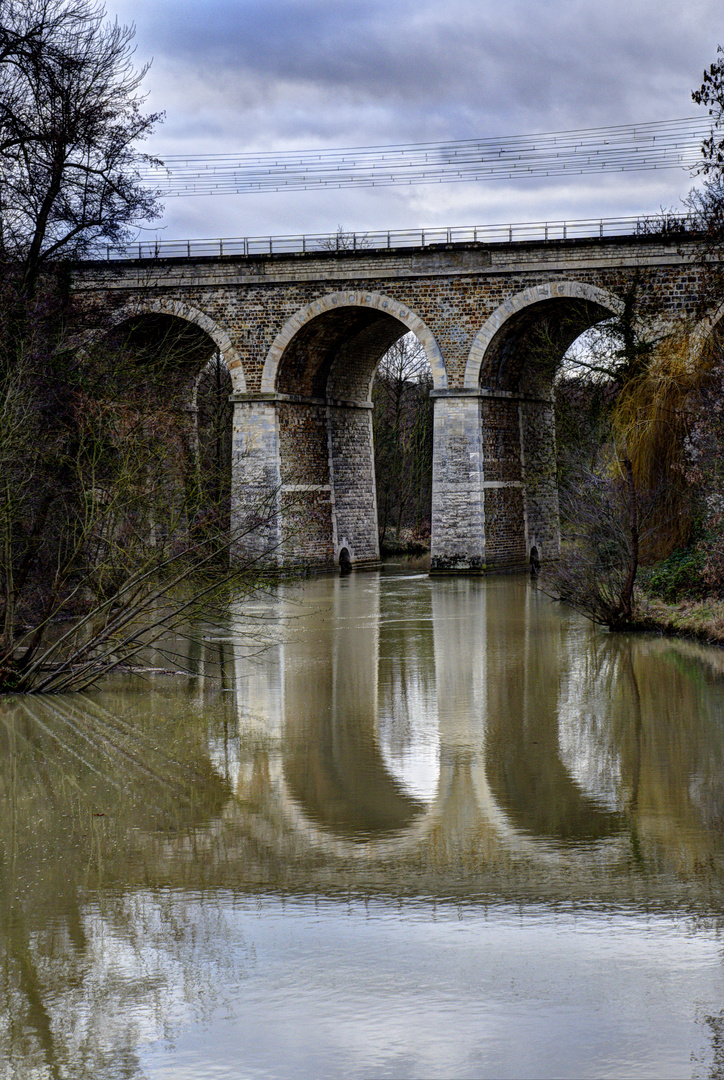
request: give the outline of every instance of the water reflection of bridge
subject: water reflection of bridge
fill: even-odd
[[[479,582],[472,580],[390,582],[368,574],[358,578],[322,579],[281,591],[272,603],[285,628],[284,640],[260,662],[234,649],[233,676],[242,744],[251,748],[234,773],[235,798],[227,805],[218,828],[245,832],[268,854],[337,886],[371,878],[380,886],[406,876],[426,891],[456,891],[513,875],[520,887],[576,888],[576,867],[585,866],[585,889],[595,878],[605,894],[626,895],[649,850],[667,874],[684,875],[706,861],[721,871],[721,851],[709,828],[721,811],[723,790],[713,762],[722,755],[700,731],[688,747],[681,739],[693,715],[705,725],[722,707],[681,671],[681,651],[696,647],[603,636],[519,581]]]
[[[227,682],[221,695],[203,681],[105,693],[92,700],[8,701],[1,716],[0,840],[30,883],[35,913],[56,907],[62,892],[73,910],[89,864],[102,866],[103,881],[125,891],[143,883],[245,891],[361,892],[431,896],[624,900],[718,908],[724,865],[723,655],[689,643],[601,634],[519,580],[387,578],[372,573],[282,586],[259,606],[283,627],[278,642],[258,656],[243,646],[251,612],[246,604],[229,627],[212,632],[192,663],[211,664],[224,652]]]
[[[387,578],[365,574],[286,586],[259,606],[282,622],[282,640],[255,659],[242,644],[250,615],[246,604],[232,625],[195,644],[190,666],[225,661],[226,683],[187,679],[123,685],[92,697],[8,699],[0,703],[0,937],[4,1006],[0,1008],[0,1059],[17,1063],[16,1075],[106,1076],[109,1060],[123,1062],[124,1075],[140,1075],[144,1040],[167,1037],[168,1011],[196,1009],[204,1026],[230,985],[236,1024],[250,1003],[277,1001],[277,981],[264,999],[254,938],[243,937],[250,910],[285,917],[284,940],[321,926],[306,954],[322,982],[371,937],[354,935],[354,919],[387,918],[399,902],[406,914],[384,938],[386,948],[402,948],[403,981],[407,981],[410,940],[430,964],[442,955],[428,926],[439,917],[472,918],[473,937],[490,932],[477,960],[521,907],[528,929],[491,949],[493,967],[528,939],[516,986],[523,987],[545,936],[540,1001],[547,1000],[558,951],[561,908],[584,923],[567,971],[604,971],[633,950],[632,964],[640,964],[640,935],[665,958],[652,977],[670,979],[675,968],[698,963],[689,938],[699,938],[697,1000],[720,1002],[716,969],[720,938],[701,929],[720,926],[724,861],[724,654],[686,643],[599,634],[518,580]],[[606,956],[584,945],[599,925],[605,928]],[[375,1000],[381,970],[377,952],[369,963]],[[421,913],[425,924],[419,935],[397,938]],[[669,914],[695,916],[672,936]],[[321,955],[334,935],[352,946]],[[666,914],[651,945],[654,912]],[[618,922],[618,945],[610,952],[609,935]],[[608,978],[614,998],[623,984]]]

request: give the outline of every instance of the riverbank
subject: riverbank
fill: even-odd
[[[724,647],[724,601],[715,599],[697,600],[684,600],[674,603],[668,603],[659,598],[643,597],[640,602],[635,628],[667,634],[673,634]]]
[[[404,528],[394,535],[385,534],[380,540],[380,552],[382,558],[405,556],[423,556],[430,553],[430,534],[416,532],[409,528]]]

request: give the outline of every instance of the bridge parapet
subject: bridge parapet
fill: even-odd
[[[122,245],[107,245],[104,252],[107,260],[137,260],[179,258],[222,258],[226,256],[258,256],[350,251],[375,251],[402,248],[424,248],[466,244],[492,244],[600,238],[648,237],[657,231],[659,215],[612,218],[562,219],[557,220],[469,226],[439,227],[407,230],[337,231],[333,233],[295,234],[224,238],[210,238],[179,240],[145,240]],[[693,230],[693,224],[684,216],[677,220],[677,234],[687,237]]]

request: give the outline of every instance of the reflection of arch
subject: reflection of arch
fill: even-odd
[[[399,817],[388,824],[392,826],[379,830],[375,827],[359,831],[346,829],[343,823],[320,820],[299,801],[297,793],[290,787],[280,758],[264,759],[261,779],[267,798],[272,800],[274,821],[283,821],[286,834],[294,836],[294,851],[304,854],[322,852],[324,856],[343,860],[346,865],[351,861],[369,864],[376,859],[388,860],[405,854],[418,852],[421,844],[439,825],[439,808],[437,802],[427,806],[414,806],[414,800],[409,804],[414,808],[406,825]],[[270,833],[265,819],[261,816],[250,819],[247,813],[244,819],[244,828],[258,828],[260,824],[264,844],[269,845]],[[248,784],[253,783],[253,776],[248,781],[243,780],[235,793],[243,805],[248,799]],[[226,807],[225,814],[227,821],[235,812],[238,804],[235,799]]]
[[[386,835],[407,831],[426,809],[425,804],[410,795],[388,770],[378,744],[369,732],[354,724],[341,728],[334,724],[334,718],[328,717],[311,739],[306,732],[303,739],[289,741],[283,768],[287,789],[306,819],[332,834],[353,839],[380,839]]]
[[[259,776],[242,780],[236,794],[243,804],[249,799],[248,786],[260,781],[266,789],[266,798],[272,800],[274,819],[283,821],[287,833],[294,834],[294,852],[306,854],[320,851],[345,863],[397,860],[413,855],[417,858],[425,845],[433,843],[438,865],[454,862],[459,871],[461,853],[454,838],[451,844],[445,836],[451,824],[447,814],[458,812],[460,785],[466,786],[478,809],[467,818],[466,826],[485,836],[492,858],[513,854],[531,860],[534,867],[556,868],[564,855],[567,866],[579,853],[585,867],[589,863],[591,841],[604,840],[608,852],[617,852],[610,844],[622,836],[619,818],[602,815],[597,828],[579,838],[562,836],[549,830],[529,833],[513,808],[500,803],[488,779],[484,755],[464,753],[447,761],[441,768],[436,796],[428,805],[409,798],[393,784],[385,794],[390,800],[388,805],[376,807],[370,817],[373,795],[366,799],[348,798],[334,808],[336,816],[320,814],[290,779],[281,757],[264,757]],[[263,843],[269,844],[269,829],[262,824]],[[236,803],[231,803],[225,816],[235,811]],[[574,841],[563,849],[560,840]],[[253,817],[250,823],[255,826],[260,819]],[[248,814],[243,824],[249,829]]]
[[[617,835],[625,825],[624,815],[618,808],[612,809],[587,792],[572,774],[561,752],[560,737],[561,701],[546,704],[544,696],[533,705],[526,684],[543,686],[547,675],[545,656],[533,649],[525,659],[525,666],[519,679],[512,677],[508,686],[499,683],[496,688],[499,698],[491,702],[486,733],[487,758],[485,764],[486,788],[497,811],[520,832],[530,837],[576,843],[594,842]],[[555,673],[555,685],[562,683],[565,673],[561,666]]]
[[[207,333],[215,344],[231,376],[234,392],[246,392],[246,383],[241,359],[226,332],[218,324],[202,311],[180,300],[169,297],[153,299],[142,299],[128,304],[114,312],[110,321],[112,326],[116,327],[137,316],[147,314],[158,314],[172,316],[194,324]]]
[[[534,867],[570,865],[571,858],[590,859],[591,843],[603,842],[596,859],[609,859],[614,844],[625,846],[620,817],[605,812],[564,767],[560,752],[558,707],[541,708],[536,689],[549,677],[557,687],[566,668],[550,665],[551,653],[542,646],[560,622],[546,607],[539,633],[524,632],[525,645],[501,660],[510,627],[500,614],[510,613],[516,627],[528,626],[530,600],[540,594],[528,589],[505,590],[494,607],[487,589],[485,610],[470,579],[451,580],[412,601],[410,591],[384,591],[379,575],[346,589],[321,578],[304,593],[313,620],[303,635],[276,650],[262,687],[249,694],[247,672],[256,666],[239,651],[235,673],[240,726],[255,733],[242,744],[259,746],[258,774],[239,769],[238,799],[260,801],[258,784],[263,781],[271,819],[284,821],[284,839],[301,858],[319,853],[346,861],[398,860],[412,856],[416,866],[423,848],[434,853],[434,865],[477,867],[482,844],[493,859],[526,856]],[[429,700],[431,724],[417,728],[428,737],[435,730],[438,740],[437,779],[424,796],[415,795],[390,766],[390,746],[380,722],[389,700],[415,702],[416,663],[404,663],[398,674],[405,691],[385,698],[379,687],[390,684],[389,658],[427,655],[431,643],[434,660],[434,697]],[[376,629],[397,621],[400,611],[405,610],[405,639],[396,628],[393,649],[381,644]],[[566,632],[573,677],[581,674],[575,663],[581,649],[579,634]],[[468,807],[462,824],[458,817],[462,797]],[[290,612],[298,601],[289,590]],[[487,672],[488,656],[499,657]],[[536,688],[532,701],[527,686]],[[416,742],[407,734],[405,746]]]
[[[464,382],[465,389],[478,389],[484,376],[484,362],[494,340],[498,340],[512,320],[533,306],[563,300],[577,301],[592,305],[596,311],[600,311],[600,318],[620,313],[624,302],[610,293],[588,283],[565,282],[547,283],[524,290],[511,297],[493,312],[476,336],[467,360]]]
[[[447,389],[447,376],[442,355],[435,339],[428,327],[408,306],[382,294],[357,290],[330,294],[319,298],[299,311],[289,319],[272,344],[266,358],[262,375],[261,392],[266,393],[276,391],[281,361],[289,345],[303,327],[324,313],[347,308],[359,308],[376,309],[382,314],[393,318],[413,332],[420,342],[431,365],[434,389]]]

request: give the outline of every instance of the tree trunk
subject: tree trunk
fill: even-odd
[[[639,558],[639,532],[637,499],[632,464],[629,458],[624,458],[623,465],[625,471],[629,508],[630,559],[620,597],[619,614],[623,622],[629,622],[633,615],[633,593]]]

